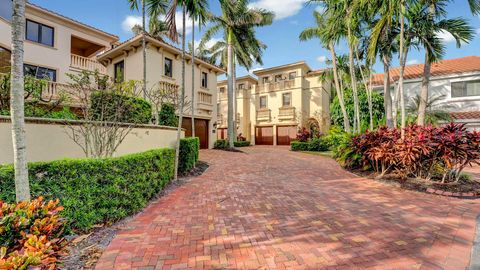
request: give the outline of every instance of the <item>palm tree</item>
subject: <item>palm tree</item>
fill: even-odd
[[[333,14],[330,12],[323,14],[315,10],[313,14],[316,22],[316,27],[311,27],[304,30],[300,33],[299,38],[302,41],[310,40],[311,39],[316,38],[320,39],[323,47],[329,48],[331,55],[331,62],[333,66],[333,77],[335,85],[336,91],[343,116],[344,128],[346,132],[350,133],[350,124],[348,116],[346,109],[337,67],[337,58],[334,45],[338,40],[338,36],[334,36],[331,28],[332,24],[328,25],[328,22],[332,22],[332,20],[327,19],[324,17]]]
[[[467,43],[473,39],[474,32],[471,26],[462,18],[438,20],[446,15],[445,5],[450,1],[444,0],[428,0],[425,9],[428,9],[428,16],[425,16],[425,21],[416,21],[415,24],[417,25],[416,30],[418,39],[425,49],[425,55],[424,72],[421,86],[420,99],[417,123],[419,125],[424,125],[426,120],[426,112],[428,101],[428,94],[431,69],[431,64],[441,59],[444,53],[444,47],[437,35],[439,32],[448,33],[455,37],[457,48],[461,47],[461,43]]]
[[[425,124],[432,124],[434,125],[440,122],[446,122],[451,121],[451,116],[449,112],[456,107],[450,103],[445,103],[445,95],[434,95],[429,98],[426,108],[425,119]],[[420,95],[415,95],[417,96],[412,97],[409,103],[406,108],[408,114],[414,119],[418,118],[419,109],[420,103],[420,99],[421,101]]]
[[[251,55],[252,48],[249,46],[253,44],[258,44],[255,34],[254,28],[271,24],[275,15],[262,9],[252,8],[248,8],[248,0],[220,0],[220,6],[223,13],[219,16],[210,15],[209,18],[213,25],[206,31],[200,45],[203,46],[205,42],[211,39],[217,33],[222,29],[227,45],[227,67],[228,89],[228,129],[229,147],[234,149],[235,129],[233,102],[234,102],[234,54],[242,54]],[[235,50],[237,46],[241,49],[239,51]]]
[[[143,63],[143,85],[142,87],[143,97],[146,98],[146,76],[147,72],[146,63],[146,44],[145,29],[146,22],[145,24],[146,19],[145,10],[145,0],[140,0],[141,1],[142,13],[142,43]],[[131,11],[132,10],[138,10],[139,8],[138,2],[139,0],[126,0],[129,2]]]
[[[30,192],[28,176],[28,169],[26,151],[26,147],[24,109],[24,76],[23,68],[24,46],[23,42],[25,34],[25,10],[26,0],[13,0],[12,35],[12,46],[11,91],[11,105],[12,137],[14,157],[15,182],[16,198],[17,201],[30,201]]]

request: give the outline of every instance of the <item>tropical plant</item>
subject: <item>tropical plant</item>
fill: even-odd
[[[271,24],[273,20],[274,14],[261,9],[253,8],[248,8],[248,0],[220,0],[220,6],[223,13],[219,16],[210,15],[209,19],[213,24],[205,33],[200,44],[200,48],[205,47],[205,43],[213,37],[217,33],[222,30],[224,39],[227,46],[227,68],[228,90],[228,129],[229,147],[234,149],[235,133],[234,110],[234,78],[235,68],[234,63],[235,55],[241,55],[237,59],[242,62],[253,56],[253,61],[258,62],[261,57],[260,42],[256,39],[254,28]],[[243,64],[249,66],[247,62]]]
[[[436,125],[440,122],[447,122],[451,121],[451,116],[449,112],[450,110],[455,109],[453,105],[445,102],[445,95],[434,95],[429,97],[427,105],[425,111],[425,125]],[[406,110],[408,115],[407,122],[410,123],[416,123],[418,118],[419,109],[420,103],[420,95],[418,94],[411,98],[407,105]]]

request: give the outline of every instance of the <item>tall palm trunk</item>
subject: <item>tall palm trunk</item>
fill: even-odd
[[[234,127],[233,131],[234,135],[234,139],[236,142],[237,138],[237,93],[236,74],[236,56],[234,52],[233,53],[233,66],[232,77],[234,89],[233,92],[233,100],[234,98],[233,105],[233,119]]]
[[[400,22],[401,26],[400,35],[400,44],[399,53],[400,61],[399,84],[400,105],[401,109],[401,138],[403,139],[405,136],[405,127],[406,123],[405,114],[405,106],[404,87],[403,82],[404,78],[404,72],[406,60],[406,54],[407,54],[405,46],[405,15],[404,17],[405,4],[404,0],[402,0],[401,3]]]
[[[234,129],[233,108],[234,96],[233,73],[233,52],[232,37],[232,33],[229,31],[227,41],[227,63],[228,95],[228,120],[227,118],[228,126],[228,138],[229,148],[234,148]]]
[[[145,0],[142,0],[142,43],[143,63],[143,85],[142,89],[143,93],[143,98],[146,99],[147,95],[146,90],[147,92],[147,85],[146,87],[147,77],[147,69],[146,65],[147,60],[146,49],[146,15],[145,8],[146,10],[145,4]]]
[[[373,106],[372,99],[371,82],[371,78],[369,75],[369,82],[367,82],[365,74],[362,67],[360,65],[360,72],[365,89],[367,96],[368,107],[369,115],[369,122],[370,130],[374,130],[373,117]],[[355,52],[356,58],[358,63],[360,63],[360,59],[359,55],[358,50],[359,49],[355,48]],[[368,61],[366,61],[365,67],[369,74],[370,74],[370,68],[368,64]]]
[[[356,76],[354,58],[353,46],[351,38],[352,38],[350,28],[348,29],[349,43],[349,66],[351,79],[351,83],[353,95],[354,105],[354,132],[360,132],[360,125],[361,127],[360,120],[359,104],[358,93]]]
[[[179,116],[177,130],[177,136],[175,156],[174,181],[178,180],[179,157],[180,147],[180,143],[182,127],[183,115],[184,106],[185,92],[185,77],[186,73],[185,66],[185,60],[186,54],[185,47],[186,37],[185,39],[186,33],[185,29],[186,27],[186,9],[184,4],[182,10],[182,23],[183,27],[182,34],[182,83],[180,100],[179,109]]]
[[[16,201],[30,201],[30,192],[28,176],[28,172],[26,150],[26,137],[24,113],[24,77],[23,68],[24,46],[23,42],[25,34],[25,0],[13,0],[12,34],[12,51],[11,60],[12,64],[11,75],[11,97],[10,102],[12,129],[12,136],[14,159],[15,183]]]
[[[343,116],[344,127],[345,131],[349,133],[351,132],[349,118],[346,110],[343,93],[342,88],[341,89],[338,73],[337,62],[335,50],[333,42],[329,42],[329,47],[331,54],[332,59],[333,71],[335,86],[337,95],[340,105]]]
[[[192,51],[191,55],[192,59],[192,79],[191,100],[191,117],[192,137],[195,137],[195,39],[194,41],[195,35],[195,20],[193,17],[192,22]]]
[[[384,55],[382,58],[384,69],[384,103],[386,122],[387,127],[391,128],[395,125],[393,125],[392,112],[392,100],[390,88],[390,75],[389,73],[391,60],[389,56]]]

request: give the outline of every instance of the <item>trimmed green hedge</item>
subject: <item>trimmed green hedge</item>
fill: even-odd
[[[87,230],[96,224],[114,221],[140,211],[173,177],[174,167],[174,149],[160,149],[114,158],[61,160],[49,162],[38,162],[29,164],[29,175],[32,197],[43,196],[47,199],[59,198],[65,209],[61,214],[72,222],[71,227],[81,230]],[[0,166],[0,201],[15,202],[14,170],[12,165]]]
[[[234,146],[237,147],[245,147],[250,146],[251,142],[250,144],[250,141],[236,141],[235,143],[234,141]]]
[[[181,139],[180,144],[179,168],[179,172],[184,173],[191,171],[199,160],[200,141],[198,137],[191,137],[187,138]]]
[[[224,149],[228,148],[228,141],[224,139],[220,139],[216,141],[215,140],[214,147],[216,149]]]
[[[144,124],[149,124],[152,116],[152,107],[150,103],[141,98],[123,95],[110,92],[96,92],[91,95],[91,108],[94,119],[100,121],[112,121],[129,123]],[[116,116],[118,108],[122,108],[121,116],[119,120]]]
[[[325,137],[320,137],[322,138],[315,138],[308,142],[309,143],[308,150],[311,151],[316,151],[321,152],[330,150],[329,149],[329,147],[327,141],[323,139]]]
[[[292,141],[291,144],[291,150],[294,151],[309,151],[309,142]]]

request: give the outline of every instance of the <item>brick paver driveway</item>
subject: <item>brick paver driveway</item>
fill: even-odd
[[[476,215],[480,213],[480,201],[460,200],[406,191],[357,177],[343,170],[332,160],[318,156],[290,152],[286,148],[262,147],[249,147],[242,154],[211,150],[201,153],[201,158],[212,165],[206,173],[151,205],[116,236],[97,265],[97,269],[310,269],[352,269],[363,268],[386,269],[465,269],[468,265],[474,235]]]

